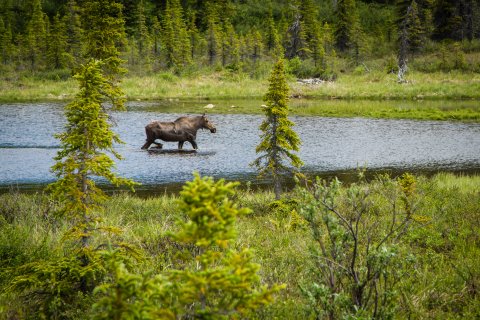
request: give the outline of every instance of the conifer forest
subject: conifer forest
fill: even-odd
[[[46,319],[480,319],[480,0],[0,0],[0,320]],[[145,139],[145,121],[152,118],[163,139]]]

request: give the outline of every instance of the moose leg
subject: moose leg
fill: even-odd
[[[155,142],[152,143],[154,144],[158,147],[156,148],[162,149],[163,148],[163,144]]]
[[[155,143],[152,141],[147,140],[145,144],[140,148],[143,149],[148,149],[152,143]]]
[[[195,148],[195,150],[198,149],[197,142],[196,144],[195,140],[191,140],[188,142],[190,142],[194,150]]]
[[[184,142],[185,141],[179,141],[178,144],[178,149],[181,150],[182,150]]]

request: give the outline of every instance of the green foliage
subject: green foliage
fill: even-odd
[[[152,276],[149,274],[140,274],[129,271],[125,264],[125,259],[116,250],[104,251],[101,258],[106,261],[107,267],[110,271],[105,283],[96,287],[92,294],[97,298],[92,307],[93,319],[111,319],[115,320],[126,319],[175,319],[174,314],[168,307],[167,302],[170,298],[172,286],[168,279],[160,275]]]
[[[95,184],[91,177],[101,177],[116,185],[124,184],[133,188],[134,182],[120,177],[111,172],[114,163],[104,151],[108,152],[120,159],[120,155],[113,149],[114,142],[121,142],[117,135],[111,131],[107,116],[102,105],[106,96],[115,103],[119,98],[118,90],[101,74],[101,61],[90,60],[75,77],[79,83],[80,89],[75,101],[66,106],[67,122],[64,133],[57,135],[61,142],[62,148],[55,159],[57,162],[52,168],[59,180],[49,185],[48,190],[61,207],[59,211],[71,224],[69,231],[64,235],[65,249],[64,255],[58,253],[56,259],[27,263],[19,268],[9,290],[13,292],[24,292],[28,297],[33,309],[38,311],[37,316],[56,319],[67,317],[68,310],[84,309],[87,302],[91,299],[90,292],[107,271],[97,250],[92,246],[92,238],[95,232],[118,233],[117,228],[101,225],[97,215],[106,196]],[[130,246],[118,243],[119,248],[125,248]]]
[[[106,201],[103,217],[105,225],[115,225],[125,230],[120,237],[126,242],[141,246],[147,259],[138,262],[125,258],[114,244],[111,249],[103,245],[97,255],[104,271],[94,282],[99,285],[93,296],[75,293],[77,298],[69,300],[72,304],[57,308],[55,313],[46,314],[38,303],[43,288],[37,287],[38,291],[6,292],[20,266],[35,261],[57,261],[70,247],[65,245],[64,233],[71,223],[54,215],[55,207],[46,195],[9,192],[0,196],[0,318],[15,319],[42,318],[83,319],[110,317],[121,313],[126,318],[169,318],[169,310],[180,317],[189,306],[177,304],[175,287],[168,276],[172,270],[194,269],[196,262],[189,258],[200,253],[195,245],[176,242],[164,234],[180,231],[174,221],[180,217],[185,224],[188,214],[178,210],[178,195],[161,195],[144,199],[127,193],[115,194]],[[415,175],[415,183],[405,183],[406,190],[412,190],[414,209],[410,227],[392,249],[375,254],[376,266],[384,259],[400,274],[394,292],[395,310],[394,319],[454,319],[458,318],[475,319],[479,316],[478,290],[480,275],[479,263],[480,201],[480,177],[476,175],[459,175],[441,173],[429,178]],[[238,190],[232,198],[239,206],[253,208],[253,213],[236,218],[237,237],[229,241],[229,249],[251,248],[255,253],[254,261],[260,265],[261,284],[272,286],[276,283],[286,283],[286,288],[275,294],[275,300],[244,317],[259,319],[309,319],[315,317],[315,313],[327,315],[324,303],[329,307],[326,290],[327,282],[319,281],[318,256],[311,256],[318,249],[313,240],[311,228],[302,227],[303,216],[296,225],[293,213],[291,219],[287,209],[306,205],[299,193],[291,193],[283,201],[286,217],[279,221],[279,214],[269,207],[275,196],[269,191],[247,189]],[[388,179],[384,187],[381,178],[368,183],[375,210],[366,216],[377,222],[377,230],[384,230],[390,221],[381,218],[375,212],[387,212],[391,206],[385,199],[391,195],[399,196],[397,204],[403,211],[403,191],[397,179]],[[351,208],[350,184],[341,184],[335,197],[337,204],[345,204],[345,208]],[[337,294],[336,307],[344,306],[348,314],[355,313],[348,307],[349,295]],[[102,238],[95,242],[101,245],[109,240]],[[156,317],[155,310],[166,311]],[[406,257],[415,259],[397,263]],[[382,102],[377,102],[371,107],[379,107]],[[60,277],[54,277],[56,283],[60,282]],[[370,315],[363,312],[363,319]],[[223,250],[215,248],[216,253]],[[136,313],[141,308],[144,312]]]
[[[335,32],[336,46],[342,53],[354,47],[355,37],[356,33],[356,29],[358,26],[358,18],[356,12],[356,7],[355,0],[338,0],[336,9],[335,13],[337,21],[336,26]]]
[[[286,80],[283,60],[279,60],[275,65],[272,71],[269,81],[269,88],[264,98],[266,105],[262,106],[266,117],[259,128],[262,131],[260,144],[256,148],[256,152],[262,154],[251,164],[257,167],[261,176],[268,175],[273,179],[276,198],[279,199],[281,191],[281,176],[293,172],[294,168],[298,168],[303,164],[299,157],[291,151],[299,151],[300,140],[298,136],[292,128],[294,124],[288,117],[288,86]],[[285,159],[289,161],[293,168],[285,164]]]
[[[311,303],[317,317],[342,318],[350,317],[371,318],[390,318],[395,314],[399,299],[398,286],[401,277],[408,275],[410,265],[414,262],[413,257],[401,251],[400,240],[410,230],[418,199],[415,188],[415,178],[409,174],[405,174],[396,182],[385,176],[378,178],[375,182],[367,183],[363,180],[344,189],[336,178],[330,185],[318,179],[309,190],[301,190],[303,205],[301,211],[311,228],[313,237],[312,256],[316,261],[318,281],[304,289]]]
[[[233,225],[237,216],[246,214],[250,211],[246,209],[237,209],[236,205],[230,201],[228,197],[233,195],[234,191],[235,183],[225,183],[221,180],[214,183],[212,179],[207,178],[201,179],[197,173],[192,182],[188,182],[181,193],[181,200],[179,203],[179,210],[189,215],[189,219],[186,223],[179,222],[180,230],[174,237],[181,242],[191,243],[203,248],[217,246],[224,248],[228,247],[228,242],[235,237]]]
[[[194,180],[185,185],[178,201],[178,210],[186,215],[187,220],[179,219],[178,224],[179,230],[170,234],[177,244],[174,268],[169,268],[156,275],[149,273],[140,274],[132,272],[126,263],[125,257],[114,250],[104,251],[102,255],[109,273],[104,284],[97,286],[93,293],[98,300],[93,306],[94,319],[155,319],[160,318],[171,319],[199,317],[214,319],[224,319],[241,316],[248,316],[256,309],[271,302],[273,293],[279,291],[282,286],[275,285],[270,288],[263,286],[259,287],[258,265],[252,262],[252,255],[247,248],[238,252],[230,248],[236,237],[234,229],[237,217],[249,213],[249,209],[240,209],[228,198],[234,195],[234,189],[237,183],[226,183],[222,180],[214,182],[212,178],[202,178],[196,173]],[[191,249],[181,251],[182,247]]]
[[[27,24],[26,30],[26,34],[23,40],[25,45],[22,47],[23,55],[30,63],[30,67],[32,70],[41,69],[44,67],[47,39],[47,33],[45,19],[48,19],[42,10],[40,0],[32,0],[32,14],[30,19]]]
[[[2,64],[6,64],[10,62],[13,56],[14,51],[14,47],[12,43],[12,32],[10,26],[10,25],[5,24],[3,19],[0,16],[0,61]]]
[[[133,186],[133,181],[116,176],[112,171],[115,164],[104,151],[111,153],[118,159],[122,157],[113,149],[113,144],[121,142],[118,136],[111,130],[107,115],[103,107],[104,99],[108,98],[115,106],[123,102],[117,87],[113,87],[109,81],[101,75],[102,62],[91,59],[74,78],[78,81],[80,88],[75,100],[66,107],[67,124],[65,128],[65,132],[57,135],[61,142],[62,148],[55,159],[57,162],[52,168],[59,179],[48,188],[53,196],[66,204],[64,212],[73,217],[82,217],[98,207],[98,203],[104,200],[105,196],[90,178],[91,176],[102,177],[117,186],[122,185]]]
[[[50,28],[50,31],[48,37],[47,66],[48,65],[50,69],[61,69],[66,67],[71,57],[67,53],[67,31],[65,23],[61,20],[59,15],[57,13],[54,18]]]
[[[69,58],[69,67],[73,68],[72,67],[80,62],[82,55],[82,35],[83,31],[81,25],[80,13],[80,9],[77,4],[75,0],[68,0],[65,9],[65,13],[62,19],[66,29],[67,42],[65,50]]]
[[[90,1],[82,1],[81,21],[83,29],[84,56],[87,60],[91,58],[104,61],[102,68],[104,75],[108,78],[117,80],[118,76],[127,71],[120,66],[124,62],[120,57],[120,47],[124,46],[126,41],[124,26],[124,18],[122,12],[123,5],[115,1],[105,0],[94,0]]]
[[[191,62],[191,45],[183,15],[183,11],[179,0],[167,0],[163,21],[163,40],[165,47],[166,61],[167,67],[183,67]]]
[[[232,242],[235,238],[234,224],[238,216],[249,213],[248,209],[239,209],[228,197],[233,194],[236,183],[226,183],[222,180],[215,182],[210,178],[202,178],[197,174],[192,182],[187,182],[181,194],[179,209],[187,214],[189,219],[185,222],[179,221],[180,230],[173,235],[176,240],[182,243],[194,245],[198,248],[192,254],[195,263],[189,263],[184,270],[174,270],[171,274],[171,281],[177,285],[179,294],[177,304],[185,307],[177,309],[180,317],[199,317],[213,319],[224,319],[241,316],[247,316],[254,310],[272,301],[272,295],[283,287],[276,285],[271,288],[264,286],[257,288],[260,280],[258,274],[259,265],[252,262],[253,257],[249,249],[244,249],[239,252],[230,248]]]

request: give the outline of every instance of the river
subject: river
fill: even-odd
[[[309,173],[325,175],[351,171],[360,166],[365,166],[372,170],[413,171],[418,172],[453,171],[480,172],[480,124],[453,122],[348,118],[299,117],[291,116],[296,125],[294,129],[300,136],[302,143],[299,155],[305,164],[303,170]],[[255,148],[259,141],[259,126],[262,120],[262,115],[228,114],[216,114],[210,110],[208,117],[217,126],[217,133],[213,134],[206,130],[199,131],[197,138],[199,149],[197,153],[162,153],[150,152],[140,149],[145,139],[144,127],[151,119],[172,120],[184,114],[171,113],[173,108],[166,109],[157,103],[130,103],[129,112],[118,112],[111,114],[117,125],[113,128],[125,143],[115,148],[125,159],[117,162],[117,172],[122,176],[130,178],[143,184],[141,190],[154,192],[171,185],[176,185],[190,179],[194,170],[202,174],[230,180],[255,181],[255,169],[249,165],[256,157]],[[62,131],[65,121],[63,115],[63,103],[31,103],[27,104],[0,104],[0,188],[42,186],[54,180],[54,175],[49,171],[60,144],[52,135]],[[176,143],[164,143],[164,149],[177,149]],[[187,141],[184,148],[192,148]]]

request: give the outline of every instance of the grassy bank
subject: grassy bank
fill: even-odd
[[[292,99],[289,104],[293,115],[323,116],[328,117],[357,117],[428,120],[446,120],[480,122],[480,74],[472,73],[411,73],[407,84],[397,84],[395,75],[382,72],[370,72],[362,74],[342,74],[337,81],[313,85],[301,84],[291,77],[290,82]],[[123,80],[122,85],[132,105],[139,101],[159,101],[151,109],[161,112],[190,113],[238,113],[261,114],[262,95],[267,91],[267,78],[253,79],[246,74],[234,75],[225,72],[179,77],[170,73],[161,73],[149,76],[130,76]],[[19,102],[43,102],[48,101],[66,103],[74,97],[77,87],[73,80],[49,80],[31,77],[0,81],[0,103]],[[205,109],[204,106],[210,103],[215,105],[214,109]]]
[[[480,74],[446,73],[434,73],[428,74],[414,73],[409,76],[410,82],[405,84],[398,84],[394,75],[376,72],[359,75],[341,75],[337,81],[311,85],[297,83],[294,79],[290,80],[292,98],[290,104],[292,114],[331,117],[358,117],[402,119],[480,121]],[[122,85],[132,105],[139,101],[159,101],[151,106],[152,110],[163,112],[199,113],[206,111],[210,113],[242,113],[257,114],[263,112],[259,106],[263,103],[261,99],[267,88],[267,79],[253,79],[245,75],[233,75],[225,73],[215,73],[186,77],[178,77],[168,72],[154,75],[138,77],[132,76],[126,78]],[[73,80],[41,80],[29,77],[12,81],[0,80],[0,102],[30,102],[51,101],[65,103],[71,100],[76,90],[76,85]],[[216,106],[212,109],[205,109],[204,106],[211,103]]]
[[[378,71],[361,74],[341,74],[336,81],[312,85],[297,83],[294,78],[290,78],[291,95],[297,97],[324,99],[360,99],[379,100],[398,99],[403,100],[480,99],[480,74],[472,73],[450,72],[423,73],[413,72],[408,76],[408,83],[402,84],[397,83],[396,75]],[[261,98],[266,91],[267,78],[253,79],[246,74],[233,74],[226,72],[199,74],[182,77],[169,73],[160,73],[147,76],[128,76],[123,82],[122,86],[129,100],[157,100],[173,98],[180,99],[213,99],[217,100],[239,98]],[[70,79],[62,80],[42,79],[32,76],[15,79],[1,79],[0,84],[0,102],[27,102],[71,99],[76,91],[76,86],[74,81]]]
[[[441,318],[474,318],[480,316],[480,303],[478,289],[480,285],[480,176],[460,177],[449,174],[440,174],[432,178],[417,177],[414,202],[415,215],[408,230],[396,245],[398,257],[408,256],[408,268],[400,269],[402,277],[397,280],[394,302],[394,318],[436,319]],[[289,209],[301,202],[298,194],[290,194],[284,205],[272,205],[273,195],[268,192],[252,192],[247,190],[238,192],[234,199],[243,206],[251,208],[253,212],[237,221],[238,238],[235,248],[251,247],[254,251],[256,262],[261,265],[260,274],[265,284],[285,283],[286,287],[271,305],[255,315],[260,319],[304,319],[313,317],[320,304],[308,293],[311,285],[320,281],[319,272],[312,249],[314,245],[311,229],[304,219],[292,216]],[[0,196],[0,271],[0,292],[7,287],[16,268],[24,263],[41,259],[51,259],[58,253],[55,249],[61,241],[66,227],[52,212],[48,201],[40,195],[7,194]],[[107,224],[117,226],[124,230],[120,240],[137,245],[150,262],[148,266],[158,270],[168,267],[176,249],[165,242],[165,233],[175,229],[175,220],[183,216],[178,213],[175,196],[165,196],[148,199],[142,199],[122,193],[109,199],[104,216]],[[13,311],[21,309],[20,298],[0,293],[0,315],[22,315]],[[385,222],[378,215],[389,203],[377,201],[371,214],[375,216],[377,229],[383,228]],[[385,182],[373,181],[367,187],[390,195]],[[347,197],[347,186],[342,186],[339,191],[340,198]]]

